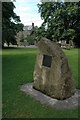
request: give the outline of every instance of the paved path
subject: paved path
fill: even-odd
[[[33,83],[29,83],[21,86],[21,91],[22,91],[33,97],[37,100],[41,102],[42,104],[46,104],[56,108],[57,109],[69,109],[80,106],[80,90],[76,90],[75,94],[71,97],[65,100],[60,100],[54,99],[48,96],[47,96],[41,92],[34,89],[33,88]]]
[[[37,46],[33,45],[25,46],[27,47],[23,46],[19,46],[17,47],[17,45],[10,45],[9,48],[10,47],[14,48],[12,47],[16,48],[37,48]],[[5,47],[8,47],[7,44]]]

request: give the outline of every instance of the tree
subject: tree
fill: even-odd
[[[46,35],[45,30],[45,26],[43,25],[38,28],[38,27],[35,28],[35,32],[37,39],[37,40],[41,40],[40,39],[43,35],[43,37]]]
[[[44,21],[42,25],[46,25],[45,26],[47,25],[46,37],[52,40],[58,40],[56,41],[62,40],[66,40],[68,41],[72,39],[75,43],[76,44],[80,46],[78,43],[79,43],[80,33],[79,35],[80,31],[80,12],[79,14],[80,8],[80,3],[73,3],[63,2],[59,3],[59,2],[48,3],[43,2],[40,4],[38,4],[39,10],[40,14],[41,12],[41,17]]]
[[[2,46],[4,46],[5,41],[8,45],[8,47],[10,43],[15,44],[17,44],[16,40],[16,36],[15,38],[17,32],[21,30],[23,30],[23,24],[19,22],[22,22],[20,21],[20,17],[15,14],[17,13],[14,13],[14,9],[15,7],[13,3],[14,2],[2,2]]]
[[[35,41],[35,36],[33,36],[27,35],[26,39],[27,41],[30,45],[34,45],[34,44],[36,40]]]
[[[22,34],[20,40],[20,42],[24,42],[24,34]]]

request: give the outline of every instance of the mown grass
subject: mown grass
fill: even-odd
[[[78,49],[73,49],[71,50],[64,50],[64,52],[66,55],[68,59],[69,65],[71,67],[72,71],[76,84],[76,88],[80,88],[79,81],[78,83],[79,78],[78,69],[79,71],[78,66],[79,68],[79,63],[78,59],[79,61],[78,56],[79,58],[78,53]]]
[[[37,49],[5,49],[7,50],[3,50],[2,54],[3,58],[2,65],[2,85],[3,97],[2,95],[3,101],[3,118],[74,118],[78,117],[78,109],[76,108],[68,110],[56,110],[56,109],[46,105],[42,105],[39,101],[37,101],[33,98],[20,91],[20,86],[23,84],[30,83],[28,82],[33,82],[33,75],[34,67],[36,59]],[[78,86],[78,49],[74,49],[70,50],[64,50],[64,51],[68,58],[70,66],[71,66],[75,80],[77,89],[78,88],[80,88],[80,86]]]

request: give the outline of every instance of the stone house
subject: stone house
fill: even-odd
[[[27,35],[34,35],[35,31],[34,33],[34,23],[31,24],[33,25],[30,25],[24,26],[23,31],[20,31],[18,32],[16,37],[17,43],[20,47],[20,45],[26,46],[24,45],[28,45],[27,40],[26,39]],[[20,42],[20,39],[23,34],[24,38],[24,42]]]

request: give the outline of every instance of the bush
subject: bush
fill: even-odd
[[[22,34],[20,38],[20,42],[24,42],[24,35]]]
[[[34,45],[35,41],[36,41],[34,36],[27,35],[26,39],[27,41],[30,45]]]

